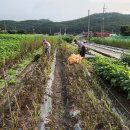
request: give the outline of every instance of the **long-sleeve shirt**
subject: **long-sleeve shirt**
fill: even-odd
[[[51,47],[51,45],[48,41],[44,41],[43,44],[46,48],[49,47]]]

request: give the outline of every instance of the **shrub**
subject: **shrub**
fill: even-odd
[[[67,42],[70,43],[74,40],[74,36],[72,35],[65,35],[67,36],[63,36],[62,39]]]

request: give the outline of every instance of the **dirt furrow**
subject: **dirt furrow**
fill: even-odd
[[[52,98],[52,114],[51,112],[48,118],[48,122],[45,125],[45,126],[47,130],[62,129],[62,130],[65,129],[64,118],[65,113],[64,108],[64,99],[63,95],[64,96],[62,92],[64,90],[62,89],[63,83],[62,85],[63,81],[62,82],[63,78],[62,75],[63,69],[62,62],[59,52],[59,50],[56,55],[56,65],[54,75],[54,80],[52,88],[53,93]]]

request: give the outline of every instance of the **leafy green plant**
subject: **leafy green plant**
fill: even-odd
[[[130,65],[130,54],[123,54],[121,58],[121,61],[127,63],[128,63],[129,67]]]
[[[11,69],[7,71],[7,75],[10,76],[16,76],[16,71],[12,69]]]
[[[5,84],[5,80],[4,79],[0,79],[0,87],[4,85]]]
[[[111,58],[101,57],[103,56],[97,56],[95,59],[95,61],[94,68],[98,75],[99,75],[105,80],[110,82],[113,87],[118,87],[123,90],[126,91],[127,91],[128,95],[127,98],[130,99],[130,68],[128,66],[124,66],[123,64],[116,60]]]
[[[16,83],[16,81],[12,79],[13,80],[11,80],[7,83],[10,85],[15,85]]]
[[[68,43],[70,43],[74,40],[74,36],[72,35],[66,35],[61,38]]]

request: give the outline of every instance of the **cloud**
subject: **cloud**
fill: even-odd
[[[32,19],[36,19],[47,18],[51,20],[58,21],[63,21],[67,20],[80,18],[88,15],[88,9],[90,9],[90,14],[103,12],[103,6],[105,2],[106,8],[106,12],[113,12],[130,13],[129,7],[130,3],[130,0],[87,0],[1,0],[0,9],[0,19],[12,19],[17,20]]]

